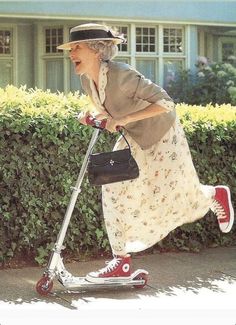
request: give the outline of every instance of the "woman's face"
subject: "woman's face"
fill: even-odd
[[[70,58],[72,62],[73,62],[75,66],[75,70],[76,74],[81,75],[85,73],[89,73],[93,67],[95,62],[96,64],[99,59],[99,55],[94,50],[90,49],[86,43],[84,42],[80,42],[82,43],[78,43],[72,44],[72,46],[70,52]]]

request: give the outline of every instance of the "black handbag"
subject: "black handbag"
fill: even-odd
[[[89,158],[87,172],[88,170],[88,178],[91,185],[101,185],[135,179],[139,176],[139,169],[137,163],[133,157],[131,153],[131,149],[129,144],[126,138],[120,130],[121,134],[124,138],[129,148],[110,152],[98,153],[90,154]]]

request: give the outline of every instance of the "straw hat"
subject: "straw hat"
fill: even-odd
[[[91,23],[87,23],[89,24],[84,24],[73,27],[70,31],[70,41],[61,45],[60,45],[56,48],[63,50],[70,50],[71,48],[71,44],[77,43],[79,42],[99,40],[110,40],[114,42],[115,44],[119,44],[125,42],[125,40],[123,37],[115,35],[114,34],[109,28],[103,25]]]

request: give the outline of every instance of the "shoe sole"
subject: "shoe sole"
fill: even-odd
[[[131,277],[132,276],[122,277],[112,277],[100,278],[92,277],[88,275],[85,277],[86,281],[96,284],[103,284],[115,282],[125,282],[130,281]]]
[[[221,185],[217,186],[214,187],[216,188],[224,188],[227,192],[228,198],[229,210],[230,214],[230,218],[228,226],[223,230],[220,228],[222,232],[227,233],[231,231],[229,230],[231,230],[234,223],[234,211],[231,200],[231,195],[229,187]]]

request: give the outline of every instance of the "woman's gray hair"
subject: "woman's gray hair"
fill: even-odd
[[[100,54],[100,59],[103,61],[111,60],[113,58],[118,54],[118,48],[116,44],[113,43],[115,42],[108,40],[102,40],[100,41],[90,41],[86,42],[89,48],[93,50],[94,50]]]

